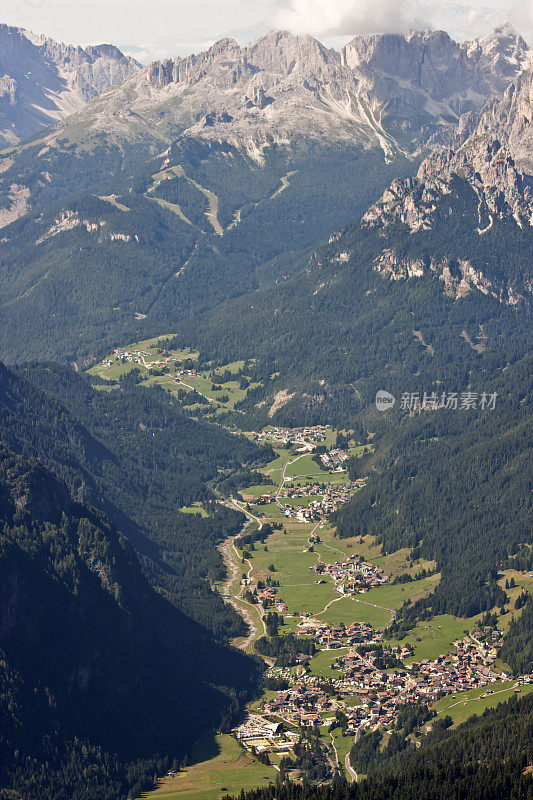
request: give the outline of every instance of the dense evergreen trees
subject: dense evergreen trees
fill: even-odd
[[[92,388],[85,378],[64,367],[50,364],[22,366],[17,374],[0,365],[0,434],[4,443],[17,452],[39,459],[69,485],[73,496],[101,507],[130,539],[140,556],[144,569],[154,586],[179,607],[210,628],[218,636],[226,639],[245,631],[242,619],[211,590],[210,581],[223,576],[223,563],[215,544],[232,533],[238,533],[244,519],[241,514],[211,501],[215,496],[207,484],[228,477],[243,464],[270,457],[270,450],[258,448],[243,437],[231,435],[219,427],[196,422],[188,418],[167,393],[123,384],[121,389],[105,392]],[[209,517],[178,513],[179,508],[198,500],[208,502]]]
[[[304,144],[288,152],[272,147],[261,166],[232,146],[207,147],[188,136],[173,144],[170,165],[181,165],[187,176],[218,197],[218,217],[225,236],[216,235],[205,214],[208,206],[205,195],[182,177],[164,181],[146,196],[161,168],[161,160],[148,155],[142,143],[126,149],[93,147],[90,154],[75,155],[52,147],[46,161],[50,181],[43,181],[39,144],[19,152],[16,165],[4,171],[0,199],[9,205],[9,184],[23,181],[32,193],[31,213],[11,225],[0,250],[0,300],[3,310],[3,324],[0,330],[0,358],[11,362],[34,357],[86,363],[119,345],[180,329],[202,312],[230,298],[282,279],[300,269],[310,250],[368,206],[395,177],[413,172],[413,163],[400,157],[393,163],[385,162],[380,150],[326,146],[308,148]],[[89,223],[90,231],[83,223],[47,238],[51,226],[64,209]],[[192,225],[154,201],[155,196],[181,205]],[[124,211],[99,197],[116,194],[129,211]],[[284,174],[294,172],[286,189],[273,198]],[[240,223],[228,229],[238,210]]]
[[[0,786],[15,788],[23,798],[107,798],[123,798],[129,790],[150,787],[154,775],[188,750],[191,741],[213,726],[227,726],[257,682],[257,666],[243,654],[216,644],[206,631],[153,591],[143,574],[131,547],[101,512],[71,499],[68,489],[37,462],[14,455],[1,446],[0,450]]]
[[[486,384],[487,390],[498,392],[498,404],[494,410],[474,417],[462,412],[440,410],[411,416],[401,411],[394,415],[376,443],[375,454],[366,458],[364,469],[370,478],[366,487],[334,515],[340,536],[373,534],[388,553],[403,547],[413,548],[413,555],[435,560],[443,576],[433,595],[401,610],[397,629],[428,613],[450,613],[468,617],[505,602],[504,592],[496,583],[497,572],[532,534],[530,522],[531,475],[528,465],[531,455],[531,407],[527,392],[531,361],[526,359],[507,369],[498,379]]]
[[[512,621],[500,652],[501,658],[510,665],[516,674],[532,673],[533,669],[533,598],[529,596],[519,617]]]

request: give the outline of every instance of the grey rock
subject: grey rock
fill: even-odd
[[[25,30],[1,24],[0,29],[0,142],[15,143],[36,133],[41,129],[61,119],[78,110],[103,91],[122,82],[141,68],[133,58],[126,56],[114,46],[105,44],[83,48],[61,44],[43,36],[37,36]]]
[[[449,147],[438,149],[422,162],[415,179],[394,182],[363,217],[363,224],[368,226],[385,225],[398,220],[408,225],[412,231],[432,228],[433,214],[440,198],[451,191],[450,185],[454,174],[465,179],[477,195],[480,209],[488,210],[491,225],[495,216],[510,216],[522,227],[533,225],[533,68],[528,66],[506,90],[502,100],[488,102],[480,114],[470,113],[460,120],[457,133]],[[481,235],[486,228],[480,221],[478,231]]]
[[[445,32],[357,37],[340,53],[327,48],[311,36],[297,36],[281,31],[270,32],[244,48],[232,39],[223,39],[201,54],[153,63],[110,92],[94,100],[69,122],[111,139],[154,141],[154,147],[181,133],[228,142],[246,150],[254,159],[261,160],[269,143],[294,144],[303,139],[381,147],[388,158],[400,152],[410,155],[449,139],[462,112],[478,112],[490,98],[500,96],[520,71],[529,51],[525,42],[508,29],[499,29],[487,38],[457,45]],[[209,124],[204,123],[207,109]]]

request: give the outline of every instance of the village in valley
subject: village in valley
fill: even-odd
[[[237,503],[248,515],[247,537],[237,537],[223,551],[228,564],[233,558],[243,577],[236,581],[229,599],[238,608],[252,610],[257,626],[245,644],[267,660],[263,697],[253,704],[246,719],[234,730],[238,741],[251,753],[269,759],[272,765],[295,767],[294,745],[306,730],[321,738],[321,753],[332,775],[336,768],[349,780],[355,779],[349,763],[349,748],[366,732],[376,730],[395,731],[405,708],[425,707],[432,718],[463,718],[518,693],[533,690],[533,674],[514,679],[497,657],[503,631],[479,618],[463,619],[445,616],[419,623],[411,634],[398,639],[389,630],[400,607],[430,593],[441,579],[434,563],[411,559],[407,550],[384,556],[378,543],[355,532],[350,540],[338,540],[328,516],[364,486],[367,478],[350,479],[346,466],[363,452],[345,431],[342,435],[343,447],[336,447],[338,434],[330,429],[271,429],[261,430],[260,439],[274,444],[279,459],[265,467],[265,479],[273,483],[241,490]],[[348,455],[341,463],[316,454],[317,443],[330,445],[325,452],[340,451]],[[532,576],[522,576],[523,586],[532,588]]]
[[[369,477],[362,469],[352,469],[366,453],[372,453],[372,440],[360,441],[353,431],[319,425],[295,427],[264,426],[259,430],[236,431],[273,448],[275,459],[261,467],[255,483],[219,500],[242,512],[246,519],[242,532],[218,546],[227,568],[227,580],[212,586],[245,620],[249,632],[233,644],[265,660],[262,691],[234,731],[216,736],[221,755],[205,762],[168,778],[169,797],[193,800],[196,783],[204,779],[201,765],[208,762],[211,788],[202,795],[203,800],[215,800],[225,793],[238,793],[241,787],[274,783],[283,772],[295,780],[307,778],[299,754],[303,748],[312,753],[322,780],[357,780],[349,755],[352,747],[367,731],[382,730],[387,736],[398,729],[406,709],[425,709],[422,725],[410,734],[415,743],[439,718],[451,726],[516,694],[533,691],[533,674],[512,678],[509,669],[497,656],[503,633],[516,611],[466,619],[442,615],[419,621],[411,631],[401,631],[394,625],[402,607],[432,593],[440,580],[436,563],[413,557],[407,549],[383,554],[379,541],[355,529],[350,539],[338,539],[331,515],[366,486]],[[177,397],[188,412],[218,421],[230,412],[239,414],[239,403],[253,386],[251,363],[240,362],[216,367],[198,365],[198,353],[180,349],[169,335],[119,349],[90,371],[99,378],[116,383],[135,368],[141,385],[158,384]],[[510,600],[533,590],[533,574],[508,571],[499,576],[500,584],[511,581]],[[235,759],[241,768],[233,779],[227,765]]]

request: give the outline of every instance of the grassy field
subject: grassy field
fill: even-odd
[[[439,579],[439,575],[435,575],[429,577],[403,584],[399,584],[391,585],[387,584],[381,587],[370,590],[358,598],[364,601],[392,609],[397,609],[403,604],[405,600],[415,600],[428,594],[433,590]]]
[[[165,778],[158,789],[142,796],[156,800],[214,800],[226,794],[238,795],[242,789],[246,790],[267,785],[275,780],[277,774],[273,766],[265,766],[254,759],[248,752],[244,751],[231,735],[219,735],[202,740],[194,749],[191,755],[191,765],[174,777]]]
[[[463,638],[465,631],[471,631],[480,617],[460,618],[449,615],[439,615],[428,621],[419,622],[410,634],[403,639],[401,643],[410,644],[414,647],[414,657],[405,661],[409,662],[413,660],[433,659],[440,654],[447,653],[452,649],[454,640]]]
[[[458,693],[454,696],[450,695],[443,698],[432,706],[439,716],[449,715],[454,720],[454,725],[458,725],[474,714],[480,715],[488,708],[494,708],[500,703],[506,701],[515,694],[514,688],[517,681],[508,681],[503,683]],[[521,691],[519,697],[533,691],[533,685],[529,684],[519,687]],[[493,693],[485,697],[488,687]]]
[[[329,476],[330,473],[320,467],[313,459],[312,455],[303,455],[303,456],[288,466],[285,473],[286,477],[307,476],[311,476],[319,478],[322,476]]]
[[[178,376],[177,371],[184,360],[198,358],[198,352],[188,348],[184,349],[169,350],[162,353],[156,352],[163,340],[171,338],[173,334],[165,335],[130,344],[121,349],[130,353],[141,351],[150,355],[143,356],[145,363],[124,362],[113,352],[101,362],[90,369],[88,373],[110,381],[115,381],[135,368],[140,371],[143,385],[160,385],[175,395],[180,390],[190,392],[194,389],[212,401],[214,415],[226,409],[233,409],[236,403],[246,396],[247,391],[240,388],[238,379],[222,384],[217,383],[217,378],[227,371],[236,374],[245,362],[233,362],[213,370],[213,381],[208,371],[192,376]],[[168,371],[162,376],[151,375],[149,371],[150,367],[160,368],[165,367]],[[213,383],[222,387],[218,390],[211,389]],[[254,388],[259,384],[251,383],[249,387]],[[104,364],[110,361],[110,366]],[[228,399],[222,399],[227,395]]]
[[[501,577],[498,582],[502,589],[506,592],[508,599],[506,606],[508,610],[506,614],[501,615],[499,609],[492,609],[498,614],[498,625],[505,632],[513,619],[517,617],[522,613],[522,609],[518,610],[514,608],[515,603],[519,595],[524,591],[533,595],[533,572],[521,572],[509,569],[502,572]],[[510,582],[512,578],[516,585],[512,588],[505,588],[506,582]]]
[[[359,539],[338,541],[334,536],[334,529],[327,525],[317,531],[322,541],[314,546],[313,552],[305,552],[309,536],[315,525],[285,518],[274,503],[254,509],[253,513],[266,514],[265,518],[283,522],[286,533],[276,530],[266,541],[266,552],[260,545],[251,554],[254,578],[265,580],[269,575],[280,582],[279,595],[286,603],[290,613],[306,611],[332,624],[342,622],[347,625],[355,621],[365,621],[378,628],[384,628],[390,623],[392,610],[397,610],[405,600],[417,599],[430,592],[439,579],[438,575],[403,584],[387,585],[372,590],[355,598],[341,598],[335,590],[332,580],[326,576],[324,584],[317,584],[315,573],[309,571],[319,559],[327,563],[333,563],[343,555],[360,554],[375,561],[382,560],[379,547],[367,539],[361,546]],[[392,556],[386,557],[389,566],[394,566],[398,572],[406,571],[407,556],[406,551],[400,553],[392,564]],[[273,489],[266,487],[253,487],[258,495]],[[268,567],[273,564],[276,572],[271,573]],[[243,490],[244,495],[252,492],[252,488]]]
[[[335,659],[348,653],[348,648],[344,647],[336,650],[325,650],[321,651],[309,661],[309,665],[312,673],[321,677],[332,678],[332,679],[339,678],[342,673],[337,669],[332,669],[331,665]]]
[[[208,518],[208,513],[202,506],[200,503],[195,503],[191,506],[179,508],[179,512],[187,514],[195,514],[200,516],[204,518]]]
[[[366,605],[351,598],[345,597],[335,601],[319,618],[331,624],[335,624],[341,622],[348,626],[355,621],[366,622],[376,628],[383,629],[388,625],[391,619],[391,614],[387,611],[372,606]]]

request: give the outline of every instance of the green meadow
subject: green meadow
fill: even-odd
[[[479,715],[489,708],[494,708],[500,703],[506,701],[515,694],[516,680],[494,684],[489,687],[484,687],[446,696],[432,706],[439,716],[444,716],[448,715],[453,719],[454,725],[458,725],[474,714]],[[533,691],[533,684],[517,687],[519,691],[518,696],[520,697]],[[492,692],[487,695],[487,691]]]
[[[466,631],[471,631],[480,617],[460,618],[449,615],[439,615],[430,620],[418,622],[415,628],[400,642],[411,644],[414,649],[414,657],[405,661],[409,662],[413,660],[434,659],[439,655],[450,651],[453,647],[453,642],[457,639],[463,638]]]
[[[271,766],[267,766],[256,761],[247,751],[243,750],[233,736],[226,734],[204,739],[193,748],[190,759],[191,764],[175,776],[163,779],[160,786],[155,791],[142,795],[151,800],[214,800],[226,794],[238,795],[242,789],[247,790],[275,782],[277,771]]]

